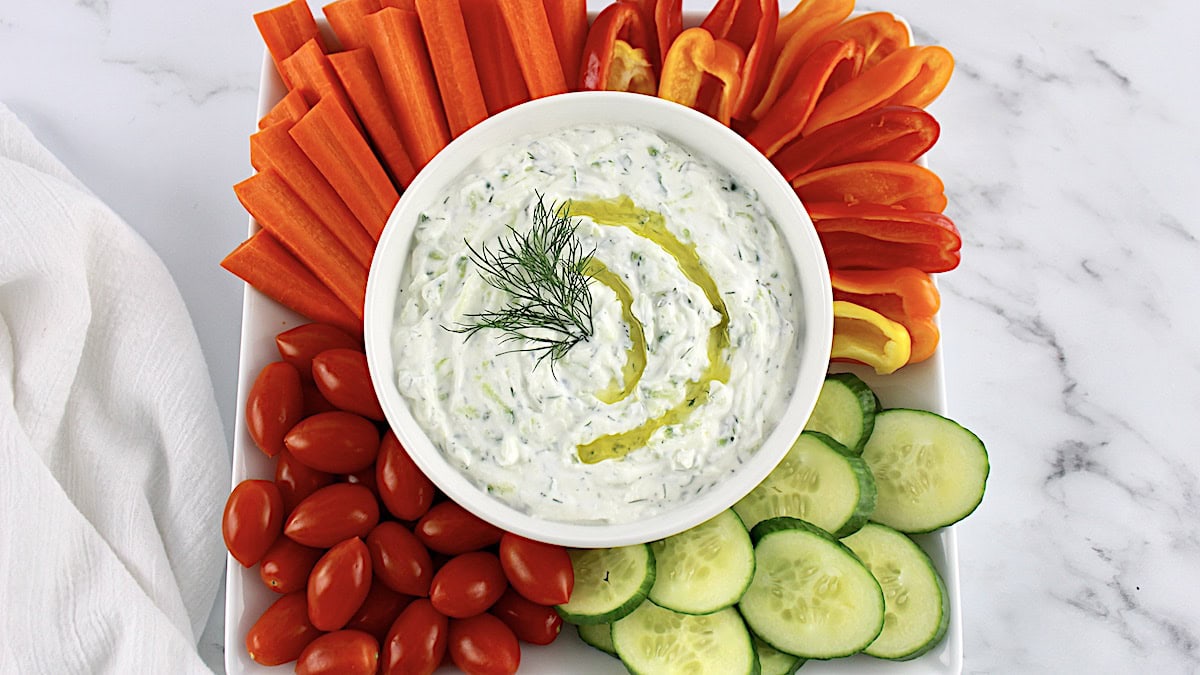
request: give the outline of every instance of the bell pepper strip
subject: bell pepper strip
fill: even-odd
[[[516,58],[515,50],[497,6],[494,0],[461,0],[461,6],[475,64],[488,113],[492,115],[529,100],[530,96]]]
[[[567,88],[556,46],[544,5],[536,0],[497,0],[505,24],[514,47],[518,63],[531,97],[535,99],[566,92]]]
[[[825,35],[848,16],[853,9],[854,0],[802,0],[791,12],[780,18],[775,40],[770,72],[762,91],[749,113],[749,118],[757,120],[762,119],[787,87],[793,82],[800,68],[808,57],[824,40]]]
[[[740,74],[743,55],[738,46],[726,40],[716,39],[704,28],[695,27],[683,31],[672,45],[664,63],[658,91],[659,97],[699,109],[702,103],[699,99],[704,76],[709,74],[721,83],[714,118],[728,126],[732,118],[734,100],[740,85]]]
[[[786,145],[772,156],[771,160],[789,182],[809,171],[860,161],[887,160],[906,162],[915,161],[935,144],[940,134],[940,127],[934,117],[926,111],[910,106],[888,106],[864,112],[837,123],[831,124]]]
[[[828,80],[842,64],[849,63],[852,68],[861,63],[862,53],[856,42],[849,40],[841,42],[827,42],[822,44],[803,64],[789,87],[779,98],[770,110],[746,136],[747,140],[769,158],[785,145],[797,137],[815,108]]]
[[[487,110],[475,65],[463,16],[458,2],[443,0],[416,0],[417,13],[438,85],[451,136],[456,137],[488,116]]]
[[[718,39],[725,39],[739,46],[745,55],[740,75],[741,83],[734,102],[733,116],[740,119],[749,117],[751,110],[761,97],[769,78],[771,63],[774,57],[775,36],[779,20],[779,4],[777,0],[719,0],[700,25]]]
[[[943,182],[936,173],[922,166],[909,162],[881,160],[845,164],[804,173],[790,182],[804,204],[830,202],[852,205],[857,204],[875,204],[916,211],[943,212],[947,203]]]
[[[330,54],[329,61],[342,84],[363,126],[371,143],[393,182],[399,190],[407,186],[415,178],[416,170],[401,138],[396,119],[391,109],[381,75],[369,48],[362,48]]]
[[[920,53],[921,62],[918,74],[884,104],[887,105],[906,105],[923,108],[933,102],[946,87],[954,69],[954,60],[952,54],[942,46],[924,46]]]
[[[658,60],[659,65],[665,60],[667,52],[674,41],[683,30],[682,11],[682,0],[657,0],[654,4],[652,15],[659,55]]]
[[[869,204],[847,205],[823,203],[805,205],[824,249],[830,269],[892,269],[898,267],[913,267],[928,273],[944,272],[956,268],[960,261],[961,237],[952,220],[941,213],[910,211]]]
[[[576,87],[581,65],[584,46],[589,30],[586,0],[542,0],[562,68],[567,89],[573,91]]]
[[[258,173],[234,186],[235,193],[244,207],[263,229],[268,232],[289,251],[361,321],[363,314],[367,276],[367,270],[324,225],[275,170],[269,169]]]
[[[392,112],[398,124],[401,137],[415,168],[419,171],[432,157],[449,143],[450,137],[445,113],[416,13],[396,8],[385,8],[364,19],[369,46],[376,59]]]
[[[651,35],[646,24],[645,16],[635,3],[617,2],[608,6],[597,15],[588,33],[578,76],[578,87],[583,90],[603,90],[632,91],[654,95],[657,90],[657,80],[649,57]]]
[[[262,158],[255,166],[260,172],[274,168],[288,185],[356,259],[364,267],[370,267],[376,243],[336,191],[291,136],[292,123],[284,122],[250,136],[251,155]]]
[[[282,71],[280,64],[302,46],[310,41],[316,41],[322,53],[327,50],[311,10],[306,0],[291,0],[285,4],[254,14],[253,19],[266,47],[281,75],[285,86],[291,89],[292,85],[287,74]]]
[[[833,336],[830,360],[856,362],[870,366],[880,375],[891,374],[909,362],[911,351],[911,339],[904,326],[870,309],[850,302],[835,300],[833,304]]]
[[[258,129],[264,129],[280,122],[296,122],[309,108],[301,90],[292,90],[277,102],[258,122]]]
[[[941,53],[946,51],[941,47],[911,46],[896,51],[884,58],[874,67],[863,72],[821,100],[802,131],[802,135],[808,135],[825,126],[875,108],[890,105],[913,105],[897,96],[904,91],[909,100],[923,100],[935,89],[939,79],[934,69],[944,62]],[[914,88],[907,89],[909,84],[914,84]]]
[[[318,41],[310,40],[281,62],[280,69],[292,83],[291,90],[299,90],[310,107],[319,101],[329,98],[335,99],[357,126],[359,122],[347,94],[332,67],[326,53],[322,51]]]
[[[911,46],[910,34],[906,25],[890,13],[876,11],[855,17],[836,26],[824,36],[824,40],[855,40],[862,47],[864,54],[863,70],[868,69],[878,64],[882,59],[898,50]]]
[[[290,131],[291,136],[331,185],[373,239],[378,241],[389,216],[399,198],[399,194],[363,135],[357,132],[349,118],[328,98],[314,106]]]
[[[367,46],[363,22],[364,17],[382,8],[380,0],[336,0],[322,7],[322,11],[332,31],[337,38],[342,50],[353,50],[362,48]]]
[[[834,300],[848,301],[871,309],[904,326],[911,337],[910,364],[926,360],[933,354],[940,340],[940,332],[935,318],[940,307],[940,295],[931,275],[913,268],[900,268],[888,270],[830,270]]]

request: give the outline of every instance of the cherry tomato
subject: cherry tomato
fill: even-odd
[[[499,560],[494,554],[483,551],[462,554],[451,559],[435,573],[430,588],[429,597],[436,610],[452,618],[464,618],[484,612],[498,600],[508,585]]]
[[[373,569],[377,578],[390,588],[398,592],[414,596],[428,596],[434,572],[434,568],[427,548],[404,526],[395,522],[383,522],[376,526],[367,537],[366,543],[371,556]]]
[[[337,544],[324,554],[314,567],[308,579],[307,594],[309,618],[314,626],[323,631],[339,630],[351,619],[361,606],[369,591],[372,575],[370,555],[363,541],[356,536]]]
[[[488,611],[501,620],[513,631],[519,640],[539,645],[546,645],[552,643],[560,633],[563,622],[562,618],[553,607],[532,602],[510,587]]]
[[[365,353],[358,349],[337,348],[326,350],[312,359],[312,373],[315,384],[328,401],[340,409],[358,414],[377,421],[383,421],[385,417],[372,383]]]
[[[329,548],[340,542],[353,537],[365,537],[379,521],[379,506],[370,490],[360,485],[345,483],[335,483],[318,490],[301,502],[289,516],[284,526],[284,533],[298,543],[319,548]]]
[[[500,619],[487,613],[463,619],[453,619],[449,625],[448,650],[454,664],[468,675],[510,675],[517,672],[520,661],[520,648],[516,636]]]
[[[255,662],[267,666],[274,666],[296,660],[307,646],[321,634],[308,619],[306,594],[300,591],[285,595],[277,600],[266,610],[249,630],[246,637],[246,648],[249,655]]]
[[[232,490],[225,506],[222,523],[222,530],[225,544],[231,555],[245,567],[251,567],[259,561],[279,536],[283,522],[284,510],[282,498],[277,487],[269,480],[243,480]]]
[[[311,416],[299,422],[284,436],[284,444],[296,459],[313,469],[330,473],[345,474],[357,472],[369,466],[374,462],[379,449],[380,437],[374,423],[364,417],[343,411],[332,411]]]
[[[335,479],[334,475],[312,469],[296,459],[290,452],[285,450],[276,458],[275,477],[275,482],[283,498],[285,513],[290,514],[300,502],[321,488],[333,483]]]
[[[297,675],[375,675],[377,667],[379,654],[378,640],[367,633],[355,630],[341,630],[323,635],[308,645],[300,655],[296,668]]]
[[[305,589],[310,572],[323,553],[321,549],[304,546],[285,536],[278,538],[261,559],[259,568],[260,578],[274,592],[284,594]]]
[[[499,555],[506,577],[516,590],[533,602],[544,605],[562,604],[569,600],[573,589],[574,577],[572,564],[566,549],[561,546],[534,541],[511,533],[504,533],[500,540]]]
[[[274,457],[284,450],[284,435],[303,418],[304,402],[300,375],[292,365],[280,360],[269,364],[260,371],[247,396],[245,418],[247,429],[255,444],[269,457]]]
[[[396,619],[388,633],[382,651],[381,665],[384,675],[427,675],[434,672],[441,664],[446,651],[448,627],[448,619],[434,609],[430,601],[425,598],[418,598],[406,607]]]
[[[382,643],[394,621],[402,610],[414,599],[410,596],[395,592],[382,583],[376,574],[366,598],[356,614],[346,623],[346,628],[364,631],[372,635]]]
[[[419,521],[414,532],[428,548],[443,553],[454,555],[478,550],[496,543],[500,540],[503,531],[471,513],[453,501],[444,501],[432,507]]]
[[[432,504],[436,491],[434,485],[417,466],[400,443],[390,428],[383,436],[376,462],[376,480],[380,497],[388,511],[398,519],[409,521],[416,521],[426,514]]]
[[[378,499],[379,495],[376,476],[376,469],[373,464],[363,470],[345,475],[345,481],[351,483],[363,485],[369,489]]]
[[[323,396],[315,384],[309,381],[302,381],[301,387],[304,400],[304,418],[325,412],[333,411],[338,409]]]
[[[338,348],[362,349],[362,344],[357,338],[331,325],[318,323],[308,323],[278,334],[275,339],[276,345],[283,360],[293,365],[306,380],[312,380],[312,361],[315,356],[326,350]]]

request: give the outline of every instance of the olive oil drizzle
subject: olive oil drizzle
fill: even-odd
[[[729,343],[729,314],[715,282],[705,268],[693,245],[682,242],[671,233],[662,214],[636,206],[629,197],[623,195],[614,199],[572,201],[572,216],[587,216],[600,225],[624,227],[656,244],[673,257],[686,278],[701,289],[721,320],[709,330],[707,349],[708,364],[697,379],[685,383],[682,400],[662,415],[624,432],[602,436],[576,447],[581,462],[590,464],[609,459],[617,459],[645,446],[654,432],[661,428],[681,423],[697,408],[707,402],[710,385],[716,380],[727,384],[730,372],[726,356]]]
[[[622,317],[628,327],[632,345],[626,352],[626,360],[622,368],[622,377],[621,382],[614,381],[607,387],[596,394],[597,398],[604,403],[613,404],[628,397],[633,391],[641,378],[647,364],[647,348],[643,325],[632,312],[633,299],[632,292],[620,277],[597,259],[592,258],[585,273],[596,281],[607,286],[614,291],[622,308]]]

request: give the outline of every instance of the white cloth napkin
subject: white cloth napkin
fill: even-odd
[[[82,185],[0,103],[0,584],[0,673],[172,673],[209,672],[195,648],[218,590],[225,556],[220,531],[221,514],[229,486],[228,453],[209,378],[194,329],[176,286],[162,262],[138,235]]]

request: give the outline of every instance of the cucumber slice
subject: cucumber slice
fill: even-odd
[[[686,614],[707,614],[735,605],[753,578],[755,559],[748,530],[734,511],[727,510],[707,521],[682,533],[651,543],[656,565],[656,580],[647,597],[659,606]]]
[[[759,661],[762,675],[794,675],[806,661],[806,659],[776,650],[756,636],[752,635],[754,645]]]
[[[748,528],[769,518],[784,516],[802,519],[840,537],[853,533],[866,522],[876,507],[875,481],[866,463],[832,438],[819,432],[803,431],[786,456],[767,478],[733,507]]]
[[[599,623],[597,624],[580,624],[576,626],[579,636],[584,643],[596,649],[604,652],[616,658],[617,654],[613,644],[611,634],[611,624],[605,623]]]
[[[949,621],[949,604],[945,584],[926,553],[906,535],[889,527],[875,523],[869,523],[853,535],[842,540],[863,562],[881,585],[885,599],[884,627],[879,637],[864,650],[867,655],[890,660],[908,660],[919,657],[935,647],[945,636]]]
[[[836,373],[826,377],[813,411],[804,429],[825,433],[844,445],[855,454],[860,454],[872,432],[875,415],[880,409],[880,403],[876,395],[865,382],[853,373]]]
[[[676,673],[692,675],[716,674],[723,675],[760,674],[760,667],[747,628],[736,610],[729,608],[707,615],[681,614],[646,601],[631,614],[613,624],[612,637],[618,656],[631,673],[640,674],[669,675]]]
[[[978,437],[955,422],[932,412],[906,409],[889,409],[877,414],[874,432],[864,448],[863,457],[875,477],[878,494],[873,520],[907,533],[928,532],[957,522],[973,512],[982,500],[989,471],[989,462],[985,447]]]
[[[641,604],[654,583],[656,568],[652,551],[646,543],[628,546],[603,549],[574,549],[569,551],[574,573],[574,587],[569,601],[555,607],[565,621],[575,624],[611,623],[631,613]]]
[[[756,574],[738,607],[753,633],[778,650],[805,658],[828,659],[855,654],[870,645],[880,633],[884,622],[884,600],[881,587],[872,574],[851,551],[826,532],[811,524],[794,518],[782,517],[767,520],[755,526],[751,533],[757,557]]]

